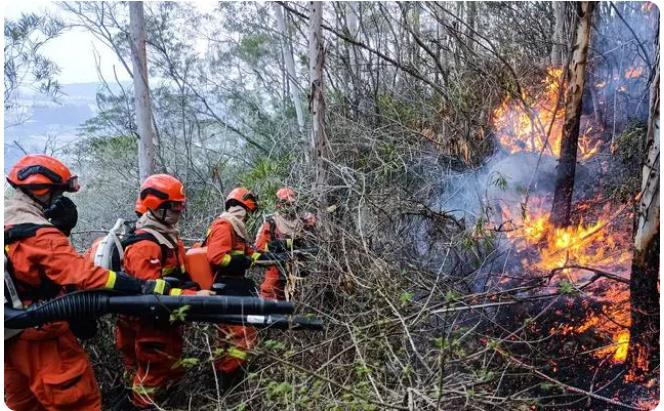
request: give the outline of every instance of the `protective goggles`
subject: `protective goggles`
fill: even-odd
[[[177,212],[181,212],[185,211],[186,207],[186,202],[168,201],[161,204],[159,208],[160,209],[167,210],[171,210]]]
[[[18,179],[22,181],[35,174],[40,174],[46,177],[54,183],[50,184],[33,184],[25,185],[25,187],[31,189],[56,188],[60,188],[68,192],[76,192],[81,188],[78,180],[78,176],[72,176],[67,181],[63,181],[62,177],[53,171],[41,165],[31,165],[33,166],[26,167],[20,170],[17,174]]]

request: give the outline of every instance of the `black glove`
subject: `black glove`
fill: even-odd
[[[78,214],[76,206],[70,198],[63,196],[59,196],[52,202],[50,206],[44,209],[44,216],[49,219],[52,224],[67,236],[69,236],[72,229],[76,226],[78,218]]]
[[[155,294],[168,295],[173,288],[169,283],[161,279],[156,280],[146,280],[143,284],[141,290],[141,294]]]
[[[115,272],[115,280],[112,289],[127,294],[156,294],[169,295],[172,290],[177,290],[163,280],[140,280],[123,272]]]
[[[289,244],[287,244],[287,240],[274,240],[270,242],[269,241],[267,249],[271,252],[278,253],[282,253],[290,250]]]
[[[245,270],[251,267],[252,263],[252,259],[244,255],[232,255],[229,263],[227,267],[230,270]]]
[[[284,262],[288,261],[292,258],[291,257],[288,253],[284,252],[279,253],[277,252],[262,252],[256,259],[256,261],[269,261]]]
[[[219,295],[234,296],[253,296],[257,295],[255,283],[251,279],[243,277],[217,276],[211,288],[211,289]]]

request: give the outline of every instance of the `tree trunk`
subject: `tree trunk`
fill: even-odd
[[[476,28],[477,8],[478,2],[472,1],[468,2],[465,2],[467,9],[467,26],[465,30],[466,40],[467,47],[473,52],[475,48],[475,42],[473,41],[474,33]]]
[[[659,298],[658,285],[659,263],[659,235],[660,231],[659,220],[659,174],[660,166],[659,162],[660,146],[659,125],[660,83],[659,52],[656,59],[650,93],[650,110],[645,148],[647,154],[642,173],[642,182],[636,219],[635,247],[630,282],[631,322],[628,358],[629,376],[645,379],[652,378],[654,373],[659,366]]]
[[[139,166],[139,174],[141,182],[154,172],[154,147],[155,133],[152,122],[152,111],[148,80],[145,35],[145,28],[143,2],[129,2],[130,20],[131,49],[136,121],[140,139],[138,148]]]
[[[576,160],[582,104],[582,99],[585,82],[588,50],[591,26],[591,18],[595,3],[591,2],[582,2],[576,5],[579,14],[574,47],[574,53],[570,62],[566,80],[567,89],[566,91],[565,112],[561,143],[560,158],[558,163],[551,217],[552,223],[557,227],[564,227],[570,224],[571,205],[574,183]]]
[[[309,62],[311,89],[310,102],[310,110],[312,115],[311,144],[311,156],[315,169],[315,189],[318,199],[322,204],[324,197],[323,188],[327,179],[327,166],[324,160],[329,157],[329,144],[325,132],[324,70],[324,52],[322,32],[322,10],[323,2],[310,2],[309,37]]]
[[[300,87],[298,83],[289,31],[281,5],[275,2],[275,11],[278,25],[282,35],[282,46],[286,68],[288,76],[288,80],[291,97],[296,113],[298,128],[302,135],[304,132],[305,122],[300,91]]]
[[[568,20],[566,10],[567,6],[565,2],[560,2],[556,1],[552,3],[554,18],[554,23],[551,54],[551,64],[555,66],[563,66],[566,60],[567,52],[567,48],[566,46],[568,42],[567,35]]]

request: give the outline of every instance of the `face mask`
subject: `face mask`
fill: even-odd
[[[60,195],[51,201],[50,205],[44,208],[44,216],[49,219],[52,224],[67,236],[71,235],[71,230],[76,226],[78,217],[76,205],[67,197]]]
[[[163,221],[166,225],[172,226],[176,225],[179,221],[181,217],[181,212],[172,210],[167,210],[164,216]]]

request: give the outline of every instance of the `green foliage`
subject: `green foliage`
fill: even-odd
[[[283,351],[287,348],[286,347],[282,342],[270,339],[269,340],[265,340],[262,344],[266,349],[274,351]]]
[[[400,295],[399,300],[401,304],[402,305],[406,305],[413,301],[412,300],[414,295],[413,293],[408,291],[405,291]]]
[[[493,185],[497,187],[501,190],[505,190],[507,188],[508,184],[507,179],[502,174],[498,173],[495,173],[497,174],[493,177],[492,184]]]
[[[270,37],[265,33],[250,33],[242,36],[237,50],[240,55],[250,63],[257,63],[261,58],[267,54],[269,46],[270,47]]]
[[[567,280],[561,280],[558,285],[560,293],[564,295],[573,296],[578,295],[579,291],[574,284]]]
[[[57,65],[43,54],[41,54],[41,50],[46,43],[64,32],[64,23],[60,20],[47,15],[39,15],[32,13],[22,13],[18,19],[5,19],[4,32],[5,39],[4,50],[4,85],[5,89],[4,96],[4,106],[7,111],[14,106],[15,93],[19,87],[27,87],[37,91],[44,95],[54,98],[58,96],[60,91],[60,85],[57,80],[59,69]]]
[[[169,319],[170,323],[173,323],[178,321],[183,322],[187,319],[186,318],[187,313],[191,307],[189,306],[191,305],[185,305],[183,306],[173,310],[170,314]]]
[[[454,290],[447,290],[444,295],[444,299],[447,304],[455,302],[460,300],[461,295],[456,291]]]

